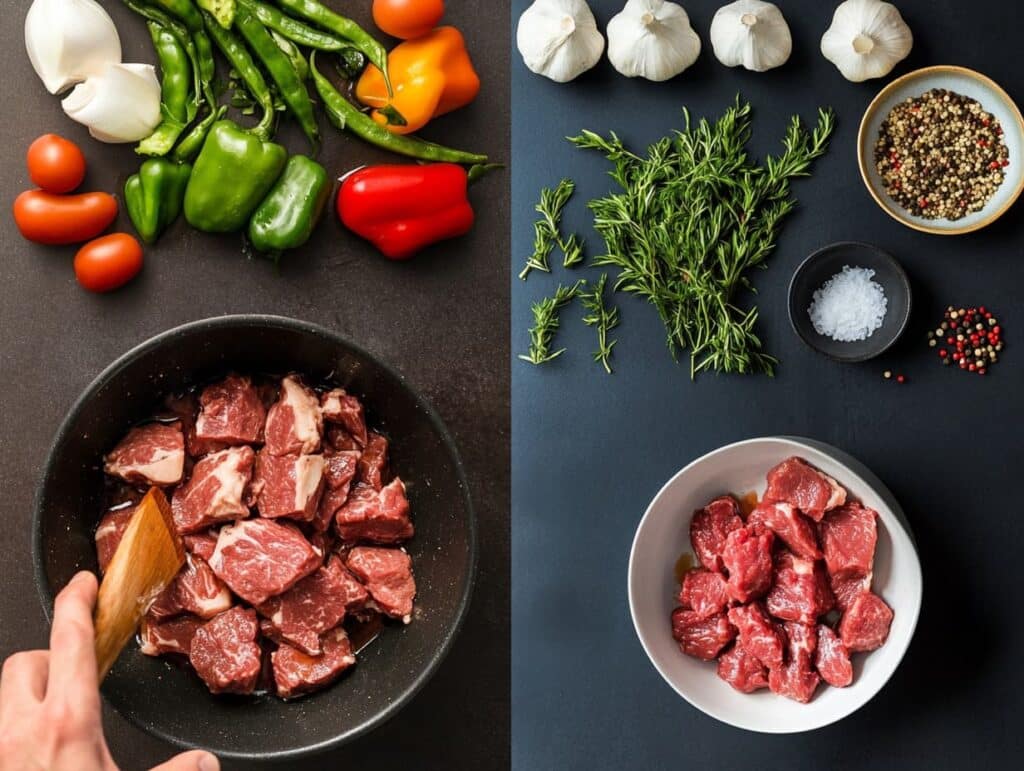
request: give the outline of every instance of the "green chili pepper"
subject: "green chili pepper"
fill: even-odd
[[[184,211],[187,221],[196,229],[207,232],[233,232],[244,228],[252,213],[264,198],[281,173],[287,160],[287,151],[280,145],[265,141],[251,131],[246,131],[230,120],[220,120],[214,124],[194,164],[184,198]]]
[[[309,74],[308,63],[296,44],[272,29],[268,29],[270,35],[276,44],[288,58],[299,78],[303,82],[308,81]]]
[[[380,69],[383,75],[389,96],[393,94],[389,76],[386,49],[355,22],[334,12],[315,0],[276,0],[277,4],[293,14],[303,18],[348,40],[359,50],[365,54],[370,61]]]
[[[194,0],[200,9],[204,10],[210,13],[224,29],[230,29],[233,24],[237,7],[236,0]]]
[[[164,158],[150,158],[143,162],[138,172],[130,177],[125,184],[124,193],[125,206],[135,228],[146,243],[153,243],[168,226],[174,222],[181,212],[185,190],[192,172],[192,166],[187,163],[177,163]]]
[[[339,129],[348,130],[370,143],[399,154],[423,160],[470,164],[482,164],[487,162],[487,156],[449,148],[407,135],[394,134],[359,110],[340,94],[325,76],[320,73],[315,64],[315,51],[310,55],[310,71],[329,120]]]
[[[289,160],[283,172],[267,196],[259,205],[253,214],[249,224],[248,237],[253,246],[259,251],[275,257],[284,251],[302,246],[308,240],[321,216],[330,194],[327,173],[323,166],[305,156],[293,155]]]
[[[215,65],[210,41],[204,30],[203,19],[199,10],[191,0],[149,0],[169,13],[182,21],[192,35],[197,52],[198,66],[201,81],[206,84],[211,83],[214,76]],[[212,106],[213,100],[208,96],[208,101]]]
[[[263,25],[299,45],[320,50],[333,51],[339,51],[352,44],[332,35],[313,28],[286,15],[276,8],[258,0],[237,0],[238,4],[247,10],[259,20]]]
[[[210,130],[214,123],[222,118],[227,110],[227,106],[220,106],[215,111],[211,112],[191,129],[181,140],[170,155],[171,159],[179,163],[190,162],[201,149]]]
[[[201,77],[199,57],[193,38],[186,26],[177,19],[158,9],[138,0],[123,0],[124,4],[135,13],[150,21],[157,23],[175,37],[179,45],[186,51],[191,67],[193,80],[194,100],[198,106],[201,94],[212,104],[212,89],[208,93]]]
[[[187,54],[172,33],[160,25],[150,21],[147,25],[156,50],[161,73],[161,106],[162,120],[150,136],[140,142],[136,148],[136,152],[143,155],[162,156],[169,152],[187,126],[195,117],[196,105],[191,96],[191,68]]]
[[[219,26],[212,16],[203,11],[202,15],[208,30],[214,42],[246,85],[251,95],[259,104],[263,112],[259,122],[251,131],[264,140],[270,136],[274,120],[274,104],[271,92],[263,76],[249,52],[234,33]]]
[[[235,26],[248,43],[250,48],[260,60],[276,85],[279,95],[299,123],[310,142],[315,153],[319,147],[319,131],[312,102],[304,84],[288,56],[279,48],[263,25],[245,9],[239,9],[235,17]]]

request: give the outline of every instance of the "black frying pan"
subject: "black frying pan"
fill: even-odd
[[[206,319],[170,330],[129,351],[97,377],[71,409],[54,442],[37,495],[34,523],[33,557],[38,588],[48,618],[57,592],[78,569],[97,569],[92,535],[104,506],[101,458],[133,424],[153,414],[162,396],[233,370],[248,374],[302,372],[313,381],[341,385],[364,400],[370,425],[389,434],[392,467],[407,483],[417,535],[406,547],[412,558],[418,589],[416,618],[407,627],[390,626],[360,654],[357,666],[326,690],[289,703],[270,697],[213,697],[197,677],[161,659],[143,656],[133,642],[122,654],[102,686],[104,696],[121,714],[147,731],[182,747],[202,747],[222,756],[249,759],[288,758],[342,744],[380,725],[409,701],[435,671],[454,639],[468,604],[475,573],[476,549],[475,521],[463,470],[453,441],[436,414],[396,373],[377,359],[328,330],[304,322],[273,316],[247,315]]]

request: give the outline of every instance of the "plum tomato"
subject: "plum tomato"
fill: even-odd
[[[143,266],[143,250],[138,240],[127,233],[113,233],[90,241],[81,247],[74,258],[74,270],[79,284],[89,291],[98,292],[107,292],[121,287],[137,275]]]
[[[58,194],[70,193],[83,182],[86,170],[86,163],[83,153],[76,144],[60,136],[51,133],[40,136],[29,146],[26,157],[29,175],[33,183],[46,192]]]
[[[424,36],[436,27],[444,13],[444,0],[374,0],[372,7],[373,18],[377,26],[387,34],[400,39],[412,39]]]
[[[108,193],[94,192],[71,195],[59,195],[39,190],[22,192],[16,199],[13,206],[14,219],[23,237],[34,242],[52,245],[79,243],[94,238],[113,222],[117,215],[118,207],[116,199]]]

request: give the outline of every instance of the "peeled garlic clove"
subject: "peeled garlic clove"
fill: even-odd
[[[641,77],[654,81],[664,81],[682,72],[695,62],[701,50],[701,40],[693,29],[686,11],[680,5],[662,0],[628,0],[622,11],[610,20],[607,27],[609,60],[616,70],[627,77]]]
[[[598,30],[593,14],[585,0],[536,0],[520,17],[517,28],[517,47],[528,69],[559,83],[569,82],[597,64],[604,49],[604,38]]]
[[[910,53],[913,43],[912,33],[895,6],[881,0],[846,0],[837,7],[831,25],[822,37],[821,50],[824,57],[833,62],[847,80],[858,82],[887,75],[895,65]]]
[[[28,55],[34,69],[50,93],[58,93],[92,75],[99,74],[107,66],[121,61],[121,46],[117,31],[109,15],[95,0],[34,0],[25,19],[25,42]]]
[[[730,67],[741,66],[751,71],[761,72],[780,66],[788,60],[792,50],[792,40],[790,30],[779,8],[774,4],[760,0],[738,0],[719,9],[713,19],[709,35],[716,58],[723,64]]]
[[[65,113],[74,120],[88,127],[91,135],[98,140],[109,143],[124,143],[140,141],[151,134],[161,119],[161,88],[153,66],[145,64],[117,64],[110,65],[100,74],[91,76],[75,87],[61,103]]]

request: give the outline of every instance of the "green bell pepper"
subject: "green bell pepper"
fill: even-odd
[[[125,184],[124,195],[126,209],[135,228],[146,243],[153,243],[168,226],[174,222],[181,212],[184,194],[193,168],[189,163],[176,163],[163,157],[146,159],[141,166],[138,172],[130,177]]]
[[[323,166],[305,156],[295,155],[289,159],[284,171],[271,190],[255,211],[249,223],[248,238],[256,250],[275,256],[284,251],[302,246],[309,238],[322,214],[330,193],[327,173]]]
[[[196,229],[207,232],[234,232],[244,227],[253,212],[279,177],[287,161],[287,151],[280,145],[265,141],[255,134],[244,130],[230,120],[220,120],[213,125],[196,160],[184,195],[184,211],[187,221]]]

